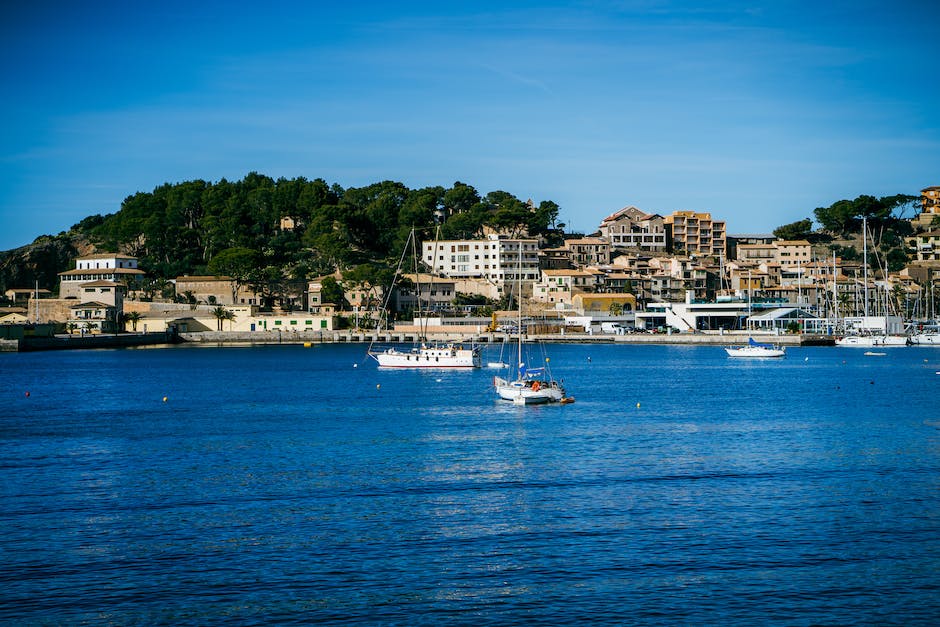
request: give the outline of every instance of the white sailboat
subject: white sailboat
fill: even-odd
[[[428,341],[422,326],[419,336],[419,343],[407,350],[401,350],[394,346],[383,349],[374,349],[372,344],[366,354],[376,360],[380,368],[416,369],[472,369],[481,367],[481,348],[472,344],[468,347],[453,343],[433,343]],[[406,243],[396,274],[397,279],[410,244],[413,248],[415,268],[415,276],[419,278],[417,244],[414,230],[412,230]],[[414,317],[421,320],[422,325],[426,325],[426,318],[420,316],[421,300],[419,284],[416,289],[417,299],[417,310]],[[392,290],[390,290],[384,306],[387,312]]]
[[[748,338],[748,344],[743,346],[726,347],[725,350],[729,357],[744,358],[777,358],[785,356],[785,348],[781,346],[767,343],[759,343],[753,340],[753,338]]]
[[[528,405],[554,403],[570,403],[575,400],[571,397],[567,397],[564,387],[552,377],[549,366],[549,359],[545,359],[544,366],[531,367],[526,363],[523,348],[521,276],[522,243],[519,242],[519,268],[517,273],[519,321],[517,328],[517,353],[515,378],[494,377],[494,387],[499,398],[520,405]]]

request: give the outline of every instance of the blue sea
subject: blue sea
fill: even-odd
[[[549,345],[551,367],[577,401],[565,406],[519,407],[496,400],[489,383],[495,371],[380,371],[365,356],[365,345],[283,346],[232,348],[174,348],[0,354],[0,623],[29,625],[496,624],[502,625],[637,624],[934,625],[940,614],[940,348],[898,348],[867,357],[862,349],[791,348],[783,361],[729,360],[720,347]],[[499,358],[490,347],[483,362]]]

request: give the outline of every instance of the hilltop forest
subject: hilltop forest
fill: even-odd
[[[57,273],[67,269],[81,247],[91,244],[100,251],[114,251],[138,257],[140,267],[157,282],[183,275],[222,274],[233,276],[266,292],[277,292],[280,284],[353,268],[360,279],[387,282],[412,228],[419,230],[421,239],[431,238],[439,224],[441,239],[468,238],[481,234],[485,225],[511,233],[528,233],[560,244],[564,225],[556,223],[560,207],[548,199],[537,204],[522,201],[506,191],[494,191],[482,196],[472,186],[456,181],[449,189],[440,186],[411,189],[398,182],[386,181],[364,187],[347,189],[318,180],[274,178],[251,172],[243,180],[211,183],[200,180],[165,185],[127,197],[116,214],[88,216],[60,236],[40,238],[33,244],[0,261],[0,283],[12,287],[32,287],[36,279],[44,289],[56,289]],[[281,219],[290,217],[294,228],[282,228]]]
[[[252,172],[239,181],[220,180],[214,183],[198,180],[163,185],[150,192],[140,192],[126,198],[115,214],[89,216],[58,236],[41,236],[31,245],[0,254],[0,290],[38,286],[55,292],[59,273],[74,266],[74,258],[94,249],[134,255],[147,273],[152,291],[159,292],[169,279],[184,275],[229,275],[271,296],[282,291],[286,283],[343,270],[356,279],[388,284],[411,229],[418,229],[420,239],[432,238],[438,225],[441,239],[462,239],[481,235],[485,226],[511,233],[541,236],[550,246],[563,243],[565,225],[558,222],[559,207],[554,201],[526,202],[502,190],[482,195],[469,185],[457,181],[449,188],[439,186],[411,189],[399,182],[385,181],[360,188],[329,185],[322,179],[275,179]],[[858,241],[862,215],[868,218],[869,228],[893,271],[907,263],[903,237],[911,232],[911,224],[902,214],[916,205],[917,197],[899,195],[881,198],[862,196],[816,209],[814,215],[823,228],[814,232],[811,218],[778,227],[773,234],[785,239],[808,239],[850,259],[860,256],[850,240]],[[292,218],[294,226],[282,229],[282,218]]]

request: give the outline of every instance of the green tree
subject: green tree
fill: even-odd
[[[781,226],[773,231],[773,235],[779,239],[784,240],[800,240],[807,239],[812,233],[812,219],[805,219]]]
[[[242,247],[234,247],[219,252],[208,264],[209,271],[216,276],[229,276],[233,281],[232,301],[236,303],[238,289],[242,286],[251,283],[257,273],[261,260],[260,255],[254,250]]]
[[[321,301],[325,303],[333,303],[339,309],[344,309],[346,304],[345,296],[342,288],[334,277],[328,276],[321,281]]]

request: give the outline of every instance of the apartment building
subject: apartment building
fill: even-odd
[[[726,222],[719,220],[713,220],[710,213],[701,213],[689,211],[676,211],[664,219],[667,238],[675,251],[690,254],[697,254],[713,256],[726,256],[727,249]]]
[[[605,218],[601,223],[599,229],[601,237],[608,241],[614,248],[629,248],[660,252],[666,250],[666,232],[664,218],[660,215],[647,213],[633,206],[629,206]]]
[[[484,240],[459,240],[431,241],[422,243],[422,261],[435,273],[451,279],[470,278],[478,278],[487,280],[501,287],[514,286],[518,277],[524,282],[534,282],[540,278],[538,240],[534,239],[514,239],[492,234]]]
[[[601,238],[587,237],[589,238],[570,239],[565,241],[564,246],[570,252],[569,257],[572,263],[577,267],[608,265],[611,260],[611,244],[605,239]]]

